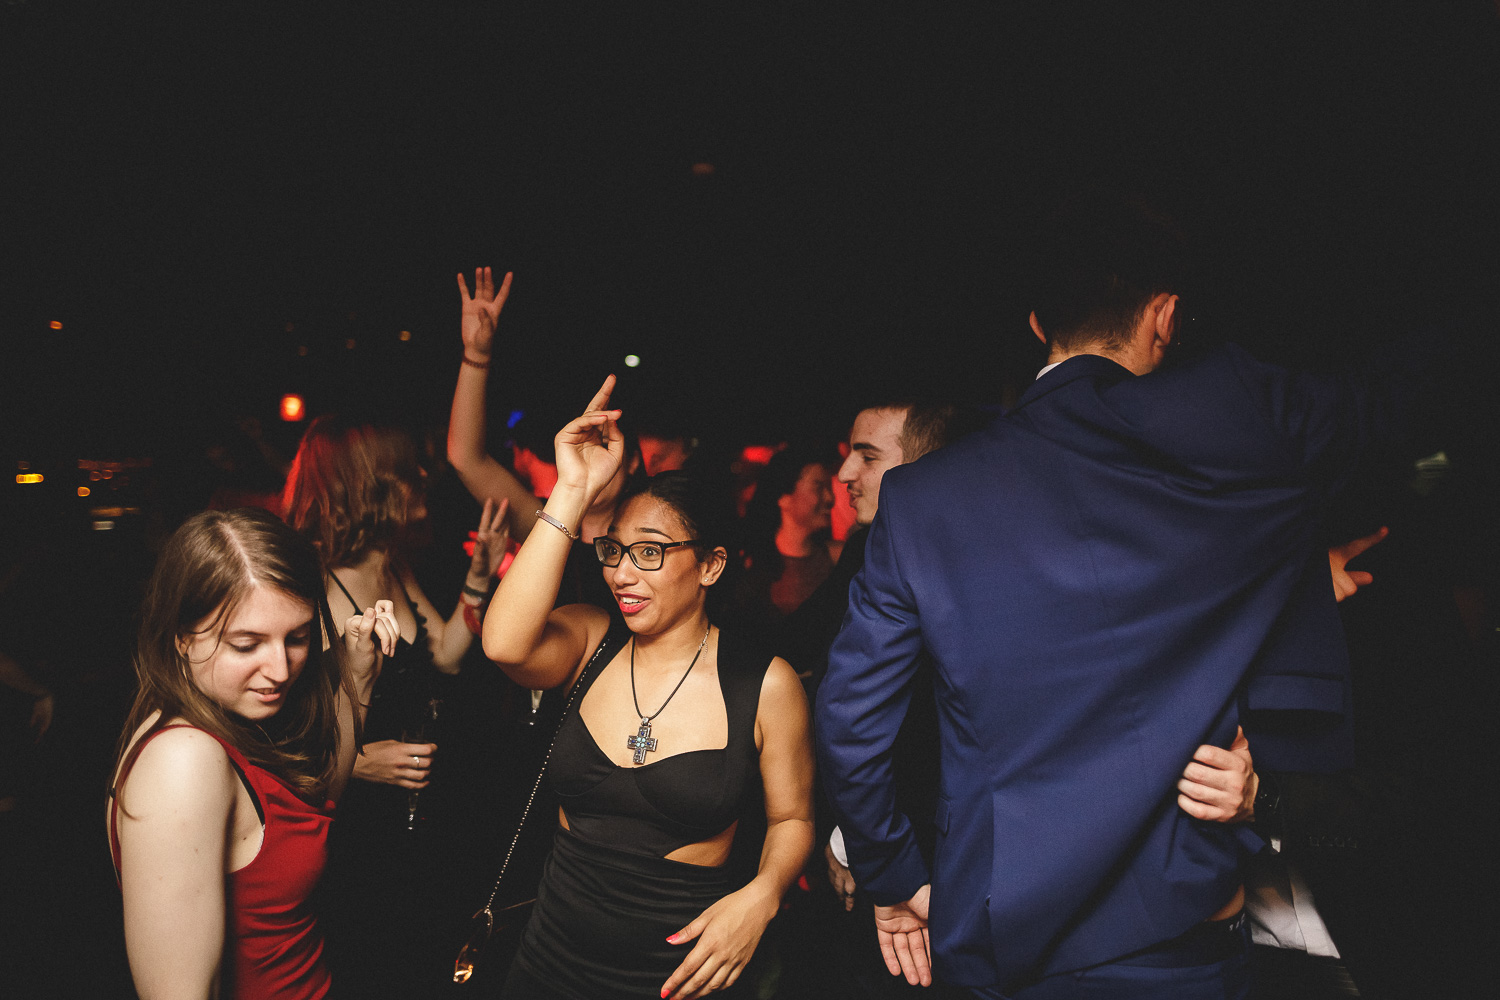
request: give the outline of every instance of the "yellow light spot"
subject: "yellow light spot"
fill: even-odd
[[[624,364],[628,367],[633,368],[637,367],[641,364],[641,360],[639,356],[632,354],[626,356],[624,359]]]
[[[305,416],[305,402],[300,395],[290,393],[283,396],[280,403],[280,414],[283,421],[290,422],[300,421]]]
[[[88,497],[91,493],[90,487],[85,486],[81,486],[77,488],[77,495],[80,497]]]
[[[39,473],[21,473],[16,476],[16,484],[38,484],[44,482],[44,476]]]

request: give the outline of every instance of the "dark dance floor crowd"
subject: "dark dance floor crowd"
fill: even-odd
[[[1403,377],[1398,410],[1417,424],[1391,432],[1323,398],[1354,379],[1289,375],[1222,346],[1163,361],[1177,289],[1150,277],[1121,299],[1143,251],[1122,244],[1101,303],[1044,289],[1030,321],[1057,364],[1009,401],[944,399],[919,386],[842,415],[847,434],[725,449],[692,424],[658,427],[613,410],[585,358],[554,376],[557,418],[530,412],[506,425],[505,304],[512,278],[484,270],[461,277],[462,333],[452,341],[456,383],[447,425],[405,426],[380,418],[378,407],[313,418],[294,457],[243,420],[194,467],[137,469],[145,501],[102,531],[37,508],[18,508],[7,525],[0,584],[0,995],[14,998],[173,996],[145,929],[128,931],[105,826],[125,718],[136,694],[137,636],[158,556],[199,512],[263,508],[317,545],[331,618],[341,633],[380,603],[405,643],[381,654],[352,779],[333,813],[326,868],[304,904],[315,917],[333,997],[590,996],[580,961],[545,941],[558,915],[616,906],[597,866],[649,888],[667,879],[609,852],[658,842],[665,851],[711,845],[717,889],[681,884],[712,901],[775,868],[780,897],[731,978],[740,997],[1025,996],[1479,997],[1493,994],[1497,485],[1492,435],[1453,415],[1494,412],[1441,389],[1424,425],[1431,370],[1466,368],[1471,322],[1430,359],[1411,351],[1370,378]],[[671,510],[676,542],[698,544],[708,611],[672,677],[710,648],[723,683],[729,756],[749,754],[746,786],[700,826],[672,815],[651,825],[621,792],[630,823],[595,808],[576,787],[592,765],[566,737],[570,711],[591,731],[612,717],[601,704],[623,691],[631,743],[600,750],[618,772],[644,761],[665,734],[699,689],[638,680],[631,622],[650,621],[678,557],[639,511]],[[467,982],[455,982],[454,962],[505,865],[494,911],[548,890],[526,938],[535,954],[510,973],[520,934],[498,929]],[[1220,665],[1111,687],[1088,659],[1152,646],[1157,619],[1190,620],[1157,654]],[[730,663],[764,653],[786,662],[802,690],[735,700]],[[602,666],[548,675],[534,649],[507,645],[544,620]],[[1099,739],[1017,743],[1010,758],[989,755],[1048,698],[1065,703],[1055,724]],[[722,777],[698,758],[667,797],[700,797]],[[1181,729],[1121,750],[1113,737],[1138,722]],[[992,898],[1010,890],[1060,907],[1017,915]],[[1038,680],[1064,647],[1071,678],[1047,694]],[[1180,904],[1198,914],[1152,940],[1151,921]],[[1042,829],[1067,864],[1002,832]],[[932,871],[931,924],[908,873]],[[959,800],[973,781],[988,782],[983,818]],[[559,787],[537,777],[558,733]],[[1232,854],[1231,871],[1205,890],[1193,879]],[[1119,336],[1086,337],[1103,316],[1120,320]],[[567,676],[599,697],[569,706]],[[998,634],[1011,643],[982,655],[969,647]],[[889,678],[861,664],[901,660]],[[984,857],[958,873],[943,857]],[[1080,575],[1076,545],[1094,554]]]

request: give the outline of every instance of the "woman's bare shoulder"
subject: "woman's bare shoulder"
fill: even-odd
[[[122,796],[128,787],[129,801],[128,811],[188,802],[211,806],[221,801],[226,805],[233,800],[236,779],[232,763],[221,744],[208,733],[190,726],[178,725],[158,731],[142,747],[128,774],[117,785],[117,797]]]
[[[760,700],[760,713],[778,713],[790,710],[806,713],[806,696],[800,679],[787,660],[777,656],[771,659],[762,681]]]

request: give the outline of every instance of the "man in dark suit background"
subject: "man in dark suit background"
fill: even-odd
[[[1162,365],[1178,331],[1185,247],[1169,224],[1136,205],[1098,202],[1061,217],[1031,326],[1049,348],[1049,364],[1011,412],[966,440],[886,475],[865,556],[817,703],[818,750],[856,878],[874,898],[884,947],[912,978],[926,977],[928,935],[942,977],[990,996],[1034,997],[1155,995],[1171,981],[1176,996],[1243,996],[1247,987],[1239,865],[1260,843],[1244,831],[1197,821],[1176,809],[1177,774],[1198,743],[1230,744],[1243,703],[1263,710],[1310,710],[1348,719],[1348,672],[1333,597],[1318,541],[1319,514],[1365,443],[1382,432],[1400,398],[1363,381],[1292,375],[1229,347],[1169,371]],[[892,798],[890,747],[906,709],[905,686],[923,649],[934,662],[941,749],[936,852],[931,876]],[[1348,766],[1344,725],[1300,769]],[[1269,672],[1251,670],[1268,642],[1284,650],[1305,643],[1321,652],[1303,664],[1282,655]]]

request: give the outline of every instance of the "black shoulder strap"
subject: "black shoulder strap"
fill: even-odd
[[[328,573],[348,600],[353,608],[355,614],[359,614],[362,610],[349,591],[338,577],[330,569]]]
[[[720,630],[718,650],[718,667],[721,677],[721,684],[726,696],[726,710],[730,732],[730,745],[743,747],[753,754],[755,725],[764,678],[773,657],[769,651],[755,645],[742,643],[740,632]]]

